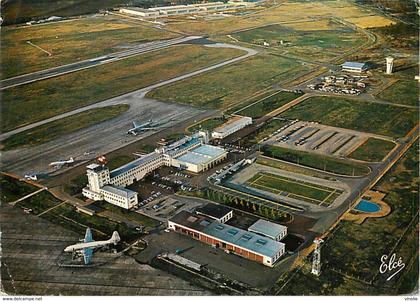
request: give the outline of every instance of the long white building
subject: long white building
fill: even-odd
[[[155,7],[146,9],[135,7],[120,8],[119,12],[122,13],[144,17],[163,17],[190,14],[209,13],[220,12],[228,10],[245,8],[250,7],[255,5],[255,3],[247,2],[230,2],[226,3],[222,2],[208,2],[210,3],[193,4],[183,5],[167,6]]]
[[[204,144],[207,139],[204,132],[191,136],[187,136],[176,142],[168,146],[157,149],[153,152],[111,171],[105,165],[91,164],[87,166],[88,185],[84,188],[82,192],[85,197],[95,200],[104,200],[117,206],[129,209],[137,205],[138,203],[137,193],[124,188],[144,178],[149,173],[163,166],[173,166],[193,172],[197,173],[211,168],[222,161],[227,157],[227,152],[222,148]]]
[[[217,139],[222,139],[234,133],[247,126],[248,125],[252,124],[252,119],[251,117],[243,116],[232,116],[228,121],[221,125],[215,128],[212,133],[212,138]]]

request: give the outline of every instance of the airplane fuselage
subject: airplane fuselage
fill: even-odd
[[[65,252],[73,252],[82,250],[86,248],[97,248],[103,246],[105,246],[111,244],[116,244],[119,242],[118,241],[111,239],[110,240],[102,241],[97,241],[84,243],[80,243],[72,245],[69,246],[64,249]]]

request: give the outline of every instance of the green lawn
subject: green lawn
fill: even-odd
[[[334,189],[306,182],[267,173],[258,173],[248,180],[246,184],[252,187],[268,191],[274,193],[279,194],[283,192],[287,193],[289,197],[311,202],[319,205],[322,201],[327,201],[327,205],[332,201],[340,194],[336,194]],[[331,197],[335,195],[335,198]]]
[[[133,91],[157,82],[194,71],[215,63],[241,55],[244,52],[236,49],[223,48],[217,49],[196,45],[183,45],[172,47],[119,61],[41,81],[7,89],[2,92],[1,130],[6,131],[60,114],[71,110]]]
[[[381,92],[378,96],[381,100],[384,100],[393,103],[408,105],[415,106],[419,106],[419,84],[416,80],[412,79],[413,80],[400,80],[390,86]]]
[[[97,205],[107,210],[114,212],[119,215],[127,219],[141,224],[152,228],[156,228],[160,223],[159,221],[138,213],[127,210],[111,204],[104,201],[100,202],[96,202],[95,205]]]
[[[280,107],[294,99],[302,95],[302,94],[290,92],[281,91],[256,102],[252,105],[241,110],[235,113],[241,115],[248,116],[254,118],[259,118],[276,109]]]
[[[282,82],[309,70],[309,65],[302,66],[300,62],[271,54],[263,53],[249,59],[219,69],[154,90],[147,94],[148,97],[156,99],[188,104],[199,107],[208,108],[219,108],[226,109],[242,103],[257,92],[271,86],[275,83]]]
[[[129,109],[129,105],[121,104],[123,105],[117,105],[101,108],[88,110],[81,113],[57,120],[11,136],[6,139],[2,142],[4,151],[21,147],[29,147],[42,144],[60,137],[94,125],[118,116]]]
[[[371,162],[379,162],[395,147],[395,143],[385,140],[373,138],[369,138],[365,143],[360,146],[353,152],[348,156],[351,158]]]
[[[31,185],[27,183],[8,176],[4,174],[0,173],[1,202],[12,202],[33,192],[39,189],[38,187]]]
[[[369,174],[370,170],[368,166],[362,164],[350,162],[343,160],[320,155],[302,151],[293,150],[285,148],[273,146],[264,146],[263,151],[264,151],[264,155],[270,157],[314,168],[338,174],[347,175],[361,176]]]
[[[363,101],[354,99],[348,99],[341,97],[333,97],[315,96],[304,101],[281,114],[281,117],[292,119],[297,119],[309,121],[316,121],[328,125],[361,131],[385,135],[393,137],[399,137],[403,136],[417,124],[418,120],[418,113],[416,109],[405,108],[375,103],[370,103]]]

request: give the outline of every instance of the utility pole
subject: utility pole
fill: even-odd
[[[315,246],[314,254],[313,256],[312,269],[311,273],[317,276],[319,276],[321,273],[321,243],[324,242],[321,238],[317,238],[314,240]]]

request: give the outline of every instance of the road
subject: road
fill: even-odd
[[[199,36],[188,36],[186,37],[176,38],[168,40],[149,42],[123,51],[117,52],[102,56],[69,64],[56,67],[31,73],[18,76],[11,78],[5,79],[0,82],[0,90],[4,90],[13,87],[30,83],[49,78],[55,77],[89,68],[95,67],[100,65],[117,61],[149,52],[161,49],[202,38]]]
[[[156,83],[130,93],[125,94],[124,97],[134,97],[140,100],[140,99],[144,98],[147,93],[152,90],[169,84],[201,74],[224,66],[230,64],[240,61],[257,54],[258,52],[252,49],[234,45],[221,43],[216,43],[205,45],[206,47],[219,48],[232,48],[246,51],[247,53],[241,56],[218,63],[177,77]],[[50,122],[57,120],[92,109],[104,107],[116,104],[123,103],[125,102],[114,101],[121,98],[116,97],[74,110],[37,122],[28,125],[2,134],[0,136],[0,141],[1,141],[12,135],[25,131]]]

